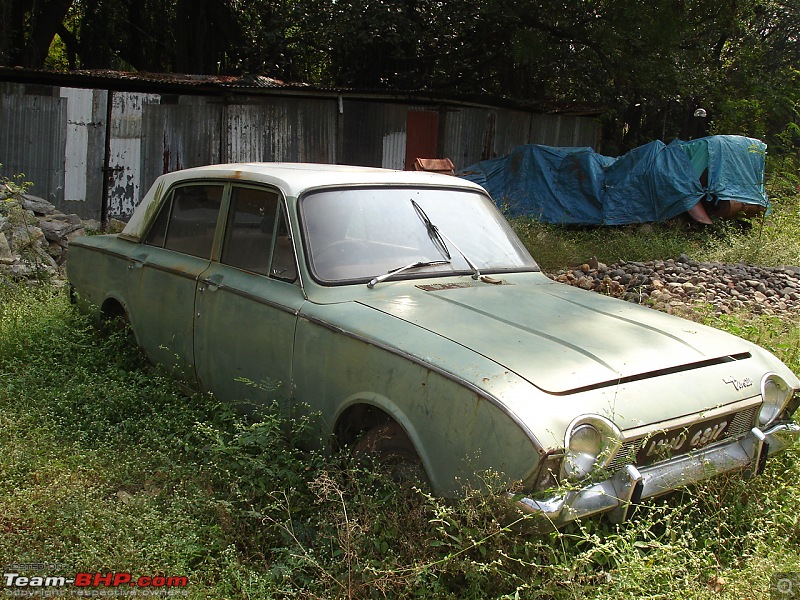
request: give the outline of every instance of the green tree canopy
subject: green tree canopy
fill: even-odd
[[[60,39],[67,68],[101,68],[206,74],[256,73],[319,85],[367,89],[422,90],[447,94],[492,96],[564,107],[595,106],[605,111],[607,150],[623,150],[654,138],[693,137],[707,132],[744,134],[767,138],[773,150],[794,151],[800,142],[800,77],[800,0],[519,0],[513,3],[495,0],[162,0],[0,0],[3,28],[0,44],[0,62],[41,69],[52,61],[52,39]],[[709,119],[692,116],[697,108],[706,109]]]

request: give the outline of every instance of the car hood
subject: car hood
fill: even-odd
[[[750,344],[726,333],[686,320],[633,304],[549,281],[540,275],[540,281],[493,285],[481,282],[415,285],[413,294],[378,295],[360,300],[362,304],[427,330],[484,356],[510,370],[542,390],[551,393],[566,393],[709,363],[730,356],[744,355],[753,348]]]

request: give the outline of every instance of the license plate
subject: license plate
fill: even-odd
[[[726,415],[721,417],[664,432],[659,432],[646,439],[642,447],[637,453],[637,464],[643,465],[666,459],[676,455],[685,454],[723,439],[728,436],[728,431],[735,415]]]

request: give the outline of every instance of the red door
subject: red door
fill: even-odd
[[[437,158],[438,144],[438,111],[409,110],[407,116],[405,170],[412,170],[415,159],[420,158]]]

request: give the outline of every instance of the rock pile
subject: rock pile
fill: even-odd
[[[97,221],[91,220],[85,221],[75,214],[68,215],[56,210],[55,206],[41,198],[26,194],[20,195],[8,194],[0,187],[0,276],[6,275],[16,279],[50,278],[59,276],[66,257],[69,242],[89,231],[99,230],[102,225]]]
[[[677,259],[642,262],[624,262],[608,265],[592,260],[573,269],[558,272],[550,275],[556,281],[607,294],[634,302],[650,305],[659,310],[681,314],[687,312],[697,303],[710,306],[715,314],[726,314],[739,310],[747,310],[753,313],[795,318],[800,314],[800,267],[788,266],[772,268],[738,264],[702,263],[691,260],[684,254]]]

